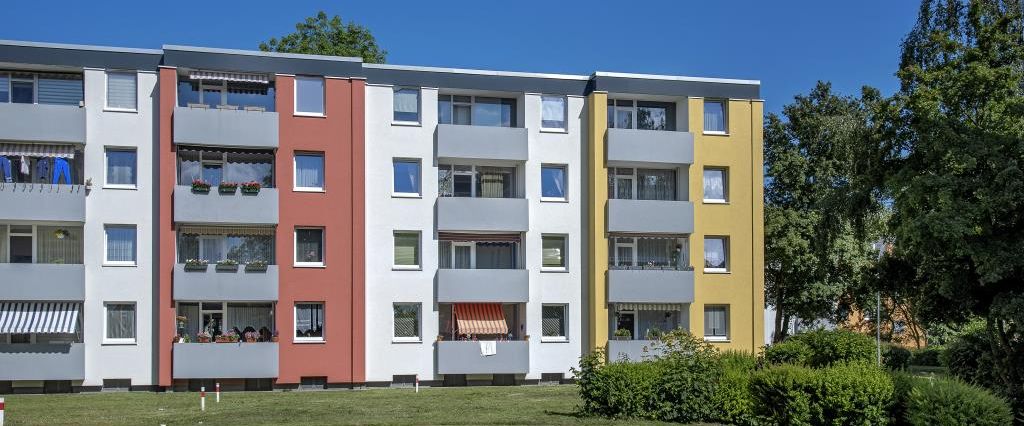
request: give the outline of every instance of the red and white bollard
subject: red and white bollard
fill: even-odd
[[[201,387],[200,397],[200,401],[201,411],[205,411],[205,399],[206,395],[205,391],[205,387]]]
[[[0,426],[3,426],[4,422],[4,408],[5,410],[4,403],[4,398],[0,398]]]
[[[215,383],[216,402],[219,403],[220,401],[220,386],[219,382]]]
[[[415,377],[415,392],[418,393],[419,389],[419,382],[418,373]],[[0,426],[2,426],[1,424]]]

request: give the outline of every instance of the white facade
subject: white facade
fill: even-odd
[[[393,123],[393,86],[368,84],[366,92],[366,382],[391,382],[394,375],[417,375],[422,380],[440,380],[435,368],[435,345],[439,324],[435,287],[438,264],[438,247],[435,212],[438,195],[438,164],[435,154],[438,88],[422,88],[420,95],[420,124]],[[521,192],[529,204],[529,230],[524,235],[521,247],[523,265],[529,274],[529,302],[525,304],[525,334],[530,336],[530,368],[525,380],[539,380],[544,373],[558,373],[571,378],[570,368],[577,365],[582,346],[582,225],[582,188],[580,179],[582,163],[584,97],[567,96],[567,130],[560,132],[540,132],[541,95],[530,93],[500,93],[505,97],[517,97],[517,124],[528,129],[530,159],[517,165]],[[421,303],[420,340],[415,342],[393,339],[393,303]],[[419,160],[421,167],[421,197],[394,196],[392,162],[396,159]],[[414,231],[420,233],[420,267],[412,270],[393,268],[393,231]],[[541,272],[541,234],[559,234],[568,236],[566,272]],[[541,164],[567,166],[567,200],[555,202],[541,201]],[[547,341],[541,337],[542,304],[568,304],[566,338],[560,341]],[[494,92],[475,92],[462,90],[455,93],[494,96]]]

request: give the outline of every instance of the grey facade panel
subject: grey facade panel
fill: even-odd
[[[367,79],[368,84],[387,84],[399,86],[428,87],[447,89],[484,90],[522,93],[526,92],[550,94],[582,95],[586,93],[588,81],[584,80],[535,77],[474,74],[431,71],[390,69],[363,67],[362,71]]]
[[[619,270],[613,269],[607,271],[608,303],[692,303],[694,299],[694,271],[666,270]]]
[[[660,345],[660,342],[648,340],[608,340],[607,353],[609,361],[641,361],[651,359],[660,356],[664,353],[663,349]]]
[[[0,212],[0,220],[19,221],[50,221],[85,222],[85,202],[86,190],[82,185],[20,184],[0,183]]]
[[[604,91],[610,93],[659,95],[664,96],[698,97],[745,99],[760,99],[760,85],[719,82],[671,80],[652,78],[637,78],[598,76],[592,79],[594,83],[592,87],[594,91]]]
[[[9,141],[16,141],[84,144],[86,140],[86,113],[85,108],[74,105],[0,103],[0,140]]]
[[[173,272],[173,298],[177,300],[198,301],[278,301],[278,265],[268,265],[265,272],[246,272],[244,264],[239,266],[237,271],[218,271],[216,265],[210,264],[205,271],[186,271],[183,264],[175,264]]]
[[[179,144],[188,144],[211,145],[227,147],[258,148],[277,148],[279,136],[278,125],[278,113],[272,112],[176,107],[174,111],[174,143]]]
[[[457,302],[470,303],[525,303],[529,301],[529,271],[524,269],[437,269],[437,302],[442,303],[453,303]]]
[[[496,341],[496,354],[489,356],[481,356],[480,342],[470,341],[438,341],[437,346],[437,374],[524,374],[529,372],[529,341]]]
[[[177,343],[173,345],[173,356],[172,375],[174,379],[192,379],[209,378],[226,379],[259,378],[273,378],[278,377],[279,343],[262,342],[260,343]]]
[[[527,199],[513,198],[480,198],[458,197],[438,197],[437,202],[437,231],[473,231],[496,232],[526,232],[529,227],[529,204]]]
[[[527,128],[437,124],[437,146],[436,151],[438,159],[504,160],[509,161],[526,161],[528,157],[528,133]]]
[[[329,56],[315,57],[311,55],[294,56],[269,54],[255,51],[233,51],[221,49],[209,49],[174,46],[164,46],[163,65],[174,67],[184,67],[196,69],[226,71],[272,73],[342,77],[362,77],[361,61]]]
[[[239,189],[233,194],[220,194],[214,186],[209,193],[202,194],[192,193],[190,186],[175,186],[173,205],[174,205],[174,218],[175,222],[209,224],[276,224],[278,220],[278,193],[276,188],[262,188],[258,194],[253,195],[241,193]]]
[[[677,165],[689,165],[693,163],[693,148],[694,138],[692,133],[687,132],[608,128],[606,136],[607,158],[608,163],[619,162],[638,166]]]
[[[85,294],[85,266],[80,264],[34,264],[0,263],[0,276],[3,282],[0,286],[0,300],[17,301],[83,301]]]
[[[0,41],[0,62],[81,68],[87,67],[143,70],[156,71],[163,55],[160,50],[115,48],[91,46],[8,41]]]
[[[664,233],[677,234],[689,234],[693,232],[694,226],[694,211],[692,202],[684,201],[640,200],[620,199],[609,199],[607,206],[607,232],[663,234]]]
[[[0,344],[0,380],[84,380],[85,360],[85,350],[83,342],[69,344]]]

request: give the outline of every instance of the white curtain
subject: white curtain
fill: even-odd
[[[720,101],[706,101],[704,104],[704,131],[719,132],[725,132],[724,104]]]
[[[305,188],[324,188],[324,160],[323,156],[313,155],[296,155],[295,160],[296,169],[295,173],[296,179],[296,187]]]
[[[674,201],[676,197],[676,175],[674,170],[660,170],[638,169],[638,199],[645,200],[657,200]]]
[[[438,246],[438,260],[440,269],[452,269],[452,241],[439,241]]]
[[[707,238],[704,240],[705,266],[707,268],[726,268],[726,257],[725,240],[721,238]]]
[[[137,76],[135,72],[107,72],[107,106],[113,108],[129,109],[133,110],[137,108]]]
[[[704,330],[705,336],[726,336],[727,320],[727,311],[725,307],[706,307],[704,314]]]
[[[136,152],[125,150],[109,150],[106,152],[107,168],[107,183],[121,185],[136,185]]]
[[[135,304],[107,304],[107,338],[114,339],[134,339],[136,335],[135,330]]]
[[[302,337],[322,337],[323,329],[323,305],[319,304],[298,304],[296,307],[296,320],[295,320],[297,336]]]
[[[554,96],[544,96],[542,99],[542,127],[549,128],[565,128],[566,106],[566,98]]]
[[[83,227],[38,226],[36,245],[37,254],[36,263],[65,264],[83,264]]]
[[[237,327],[240,331],[244,331],[247,327],[251,327],[258,332],[261,328],[265,327],[269,330],[273,330],[272,304],[249,305],[241,304],[228,304],[227,309],[227,327]]]
[[[704,199],[711,200],[725,200],[724,177],[724,171],[719,169],[706,169],[703,173]]]
[[[135,262],[136,258],[136,228],[125,226],[110,226],[106,228],[107,244],[107,261],[114,262]]]
[[[188,335],[194,337],[198,334],[202,325],[198,303],[179,303],[176,315],[185,317],[184,332]]]
[[[396,113],[405,113],[418,114],[419,96],[419,91],[415,89],[396,89],[394,92],[394,110],[397,119],[400,116]]]

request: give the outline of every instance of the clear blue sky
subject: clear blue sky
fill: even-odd
[[[511,2],[451,1],[226,1],[181,2],[115,1],[75,1],[42,4],[28,1],[7,1],[0,38],[7,39],[154,48],[169,44],[255,49],[260,41],[292,31],[295,23],[321,9],[369,27],[388,53],[387,62],[400,64],[523,71],[590,74],[594,70],[751,79],[761,80],[767,111],[777,111],[797,93],[806,93],[817,80],[829,80],[843,93],[854,94],[866,83],[889,93],[899,87],[893,74],[898,66],[899,44],[916,19],[918,0],[808,1],[669,1],[623,2],[536,0],[519,0]],[[287,3],[285,11],[273,8]]]

